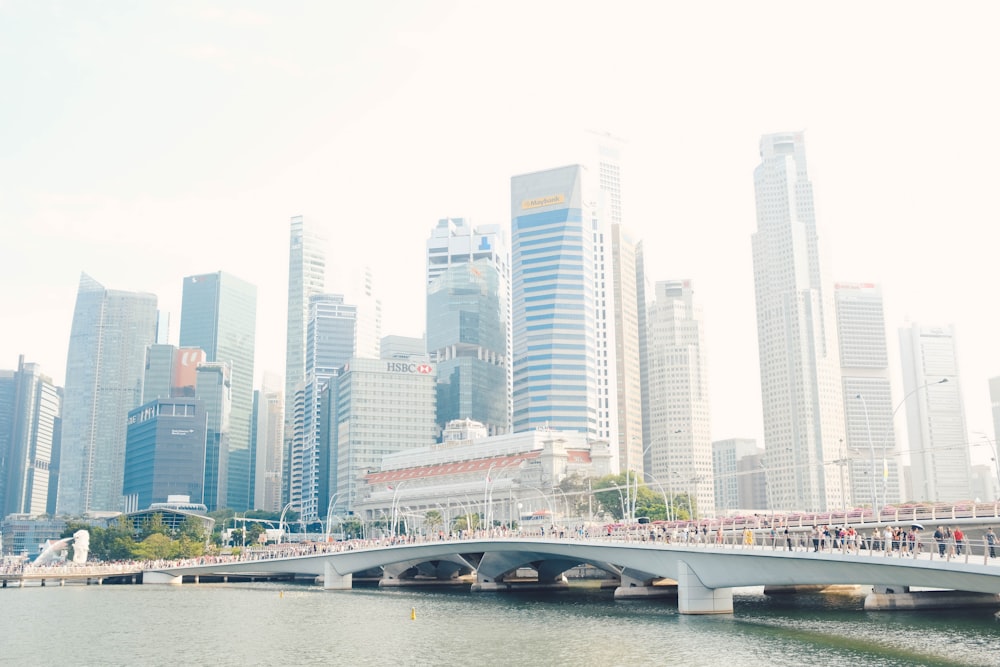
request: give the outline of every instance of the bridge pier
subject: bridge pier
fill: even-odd
[[[621,582],[614,592],[614,599],[642,599],[668,597],[678,597],[678,587],[677,582],[669,583],[671,581],[664,579],[660,585],[656,585],[651,581],[640,580],[626,575],[621,575]]]
[[[325,590],[352,590],[352,574],[340,575],[328,560],[324,564],[324,569],[323,586]]]
[[[683,561],[678,561],[678,609],[681,614],[692,615],[717,614],[733,614],[733,601],[732,588],[722,588],[714,589],[706,587],[694,571]]]
[[[183,577],[179,575],[173,575],[168,573],[147,571],[143,573],[143,584],[155,584],[178,585],[182,584]]]
[[[873,591],[866,596],[863,607],[865,611],[944,609],[977,607],[1000,608],[1000,595],[995,594],[947,590],[940,590],[911,592],[908,586],[874,586]]]

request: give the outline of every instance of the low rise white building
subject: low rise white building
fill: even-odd
[[[607,442],[588,440],[586,432],[539,430],[487,437],[485,426],[470,420],[456,420],[448,424],[442,444],[384,456],[380,470],[363,476],[361,499],[354,506],[355,515],[364,522],[382,522],[392,530],[405,524],[407,532],[443,530],[448,531],[459,517],[472,515],[471,525],[508,526],[541,517],[556,520],[581,518],[569,516],[573,502],[558,488],[561,481],[574,474],[584,477],[600,477],[611,473],[611,448]],[[443,520],[440,525],[426,526],[426,514],[435,509]]]

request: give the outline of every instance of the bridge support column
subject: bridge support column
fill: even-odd
[[[324,576],[323,587],[327,590],[348,590],[352,589],[352,574],[341,575],[337,572],[329,561],[324,563]]]
[[[653,582],[636,579],[623,574],[619,586],[615,589],[614,596],[615,600],[624,599],[653,598],[666,597],[678,597],[678,584],[669,580],[662,580],[660,584],[654,586]]]
[[[864,610],[869,611],[944,609],[979,607],[1000,608],[1000,595],[985,593],[945,590],[910,592],[907,586],[875,586],[872,593],[867,595],[864,602]]]
[[[146,571],[143,574],[142,584],[156,584],[181,585],[183,578],[182,576],[159,572]]]
[[[678,566],[678,609],[681,614],[693,615],[714,614],[733,614],[732,588],[722,588],[714,589],[706,587],[685,561],[679,561]]]

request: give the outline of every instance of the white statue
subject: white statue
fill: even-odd
[[[89,531],[82,529],[74,533],[74,549],[73,562],[77,564],[84,564],[87,562],[89,550]]]

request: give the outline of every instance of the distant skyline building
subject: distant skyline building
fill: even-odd
[[[640,331],[640,320],[639,311],[646,308],[646,304],[639,302],[645,291],[639,289],[639,284],[644,282],[641,265],[638,261],[638,244],[621,224],[613,224],[611,230],[612,273],[613,279],[616,371],[619,470],[634,470],[641,473],[645,470],[644,449],[651,444],[645,441],[643,427],[643,414],[642,355],[644,347],[639,340],[646,335],[645,330]]]
[[[426,359],[427,355],[426,336],[418,337],[396,335],[387,335],[382,337],[380,345],[380,358],[385,359],[389,359],[410,360],[418,357]]]
[[[588,185],[586,167],[572,165],[513,177],[511,185],[512,233],[512,267],[513,428],[515,432],[539,428],[582,431],[595,439],[607,440],[617,450],[617,392],[615,385],[614,326],[604,318],[613,314],[613,289],[604,279],[606,232],[600,217],[598,179]],[[612,452],[617,465],[618,451]]]
[[[951,502],[972,499],[971,464],[963,397],[960,380],[954,327],[950,326],[927,326],[914,323],[899,330],[900,350],[907,429],[909,444],[910,476],[909,501],[936,502]]]
[[[326,404],[331,413],[325,422],[329,425],[333,447],[330,473],[335,481],[330,490],[331,498],[336,497],[332,510],[341,515],[353,510],[356,503],[362,500],[360,494],[365,474],[379,469],[383,456],[392,453],[431,446],[436,440],[436,370],[432,363],[419,361],[375,360],[354,358],[345,366],[333,385],[331,400]]]
[[[148,347],[143,387],[143,404],[147,403],[157,398],[194,397],[196,386],[196,370],[198,365],[206,361],[205,351],[199,348],[181,348],[168,344],[154,344]]]
[[[357,306],[345,303],[345,296],[338,294],[317,294],[310,297],[310,311],[307,327],[306,360],[306,377],[302,392],[303,410],[301,423],[302,435],[296,434],[294,442],[302,445],[303,453],[293,457],[295,463],[301,462],[303,472],[293,471],[292,478],[302,477],[300,497],[291,496],[290,500],[306,520],[312,521],[325,518],[329,489],[321,459],[328,459],[329,444],[321,441],[322,401],[325,389],[341,368],[351,360],[355,350],[358,312]]]
[[[716,516],[722,516],[741,510],[760,510],[769,509],[766,484],[766,462],[764,458],[764,450],[755,439],[733,438],[712,442],[712,451]]]
[[[901,502],[901,479],[893,420],[894,405],[892,395],[883,301],[880,287],[872,283],[836,283],[834,293],[835,297],[846,432],[845,448],[838,454],[839,465],[849,464],[852,506],[876,505],[880,507]]]
[[[256,393],[255,406],[254,508],[265,511],[280,512],[283,507],[282,500],[282,483],[284,432],[284,402],[281,387],[283,378],[265,373],[261,387]]]
[[[251,425],[253,405],[257,291],[255,286],[231,274],[219,272],[189,276],[184,278],[180,332],[180,348],[199,348],[205,351],[207,362],[227,363],[230,372],[232,408],[230,418],[225,507],[240,511],[252,510]]]
[[[713,516],[715,511],[715,495],[709,386],[704,324],[701,307],[695,301],[692,282],[686,279],[655,282],[655,299],[648,312],[647,351],[647,373],[650,410],[647,477],[657,484],[672,486],[694,496],[697,516]]]
[[[469,226],[465,220],[447,218],[439,221],[427,243],[427,265],[426,336],[428,353],[437,364],[438,378],[437,423],[440,432],[451,420],[471,418],[484,424],[492,436],[510,431],[511,389],[512,369],[510,363],[510,264],[506,232],[498,225]]]
[[[210,511],[221,509],[227,506],[228,490],[228,478],[227,474],[230,450],[232,402],[232,376],[229,364],[220,362],[206,362],[199,365],[196,370],[196,395],[203,401],[206,418],[206,442],[204,462],[205,478],[203,492],[203,502]]]
[[[801,131],[764,135],[760,141],[761,162],[754,171],[757,229],[752,238],[762,404],[765,445],[772,499],[779,510],[822,511],[841,508],[846,497],[837,472],[826,465],[837,458],[845,432],[832,294],[821,267],[811,182],[808,178],[804,140]]]
[[[188,496],[191,502],[202,503],[205,478],[206,418],[203,401],[196,398],[155,398],[128,414],[124,481],[125,511],[132,512],[150,507],[152,503],[167,502],[169,496],[178,495]]]
[[[119,511],[123,509],[123,483],[127,418],[130,411],[141,404],[147,347],[154,342],[157,328],[157,297],[151,294],[109,290],[85,273],[81,276],[70,336],[64,396],[59,482],[56,506],[57,514],[80,515],[92,512]]]
[[[43,374],[38,364],[25,362],[21,354],[16,371],[0,371],[0,519],[10,514],[38,515],[55,512],[50,503],[50,491],[57,482],[54,465],[59,446],[61,423],[62,389],[54,385],[50,377]]]
[[[284,441],[283,452],[286,462],[282,472],[283,501],[288,503],[293,485],[301,494],[301,465],[298,469],[298,477],[294,485],[290,482],[291,472],[288,467],[294,444],[294,420],[293,409],[296,393],[302,389],[305,379],[306,330],[309,312],[309,297],[324,292],[326,277],[325,241],[310,218],[308,222],[304,216],[293,216],[290,221],[289,263],[286,332],[285,382],[284,401]],[[301,442],[298,450],[301,457]]]

